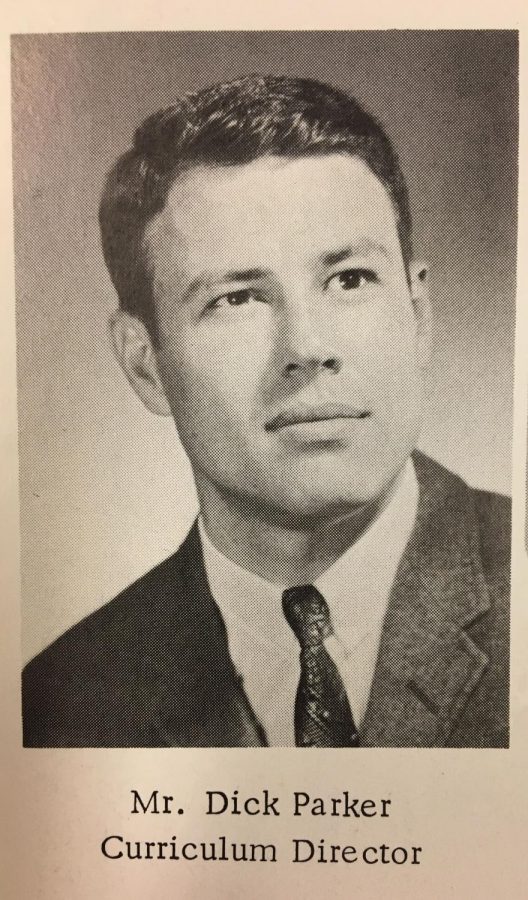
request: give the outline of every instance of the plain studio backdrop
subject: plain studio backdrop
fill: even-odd
[[[28,659],[60,633],[177,548],[197,511],[190,469],[170,420],[151,416],[132,393],[111,353],[106,321],[117,301],[100,251],[97,210],[105,174],[142,119],[186,91],[252,72],[319,78],[351,92],[381,119],[397,146],[411,192],[417,252],[431,262],[431,287],[435,324],[435,345],[427,420],[420,447],[476,485],[509,493],[512,419],[517,153],[517,40],[514,32],[269,32],[30,35],[13,38],[16,281],[18,320],[20,458],[24,659]]]

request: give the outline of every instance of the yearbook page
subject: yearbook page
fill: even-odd
[[[4,46],[4,251],[3,406],[5,598],[2,896],[13,898],[237,898],[341,897],[520,898],[527,894],[526,438],[528,365],[523,244],[526,199],[520,191],[519,52],[524,32],[515,9],[425,21],[393,8],[369,19],[350,10],[177,10],[108,10],[101,5],[11,10]]]

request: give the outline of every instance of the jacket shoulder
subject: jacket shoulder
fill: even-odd
[[[483,490],[472,489],[480,540],[480,545],[483,561],[491,565],[504,564],[509,567],[510,559],[511,529],[511,499],[503,495]]]
[[[164,606],[170,598],[174,603],[178,598],[178,583],[181,577],[181,549],[146,573],[108,602],[71,627],[28,663],[24,671],[29,672],[37,666],[59,666],[62,660],[70,672],[77,658],[70,655],[75,650],[77,655],[82,646],[106,653],[116,640],[121,646],[127,638],[140,639],[136,626],[142,621],[145,625],[159,614],[159,607]],[[104,662],[106,668],[111,661],[105,654]],[[148,604],[144,601],[148,598]]]
[[[509,717],[509,659],[511,504],[507,497],[490,491],[472,488],[461,478],[423,455],[418,455],[417,471],[433,514],[428,520],[428,527],[442,537],[442,542],[451,541],[453,570],[463,577],[465,595],[456,594],[457,609],[465,614],[459,622],[464,633],[463,658],[469,651],[482,667],[480,677],[467,694],[454,731],[450,734],[448,747],[508,747]],[[438,561],[442,563],[445,544],[440,543]],[[452,583],[447,582],[446,596],[450,596]],[[471,604],[466,608],[464,596]]]
[[[490,604],[490,612],[477,622],[477,630],[484,637],[486,633],[486,623],[489,627],[487,643],[494,643],[494,635],[500,644],[507,638],[509,629],[510,576],[511,522],[511,499],[495,492],[470,487],[462,478],[423,454],[415,453],[414,460],[420,484],[427,486],[427,494],[439,515],[444,515],[446,528],[450,530],[453,525],[452,516],[458,520],[457,529],[458,536],[464,535],[464,543],[467,547],[463,554],[464,565],[473,569],[473,578],[486,591]]]
[[[479,556],[491,606],[490,613],[491,636],[495,644],[509,643],[510,594],[511,572],[511,501],[505,496],[482,490],[472,490],[473,495]],[[483,633],[483,623],[477,623],[476,630]]]
[[[132,725],[134,716],[130,714],[131,696],[143,679],[141,669],[156,643],[156,634],[180,630],[185,620],[187,606],[182,600],[185,571],[189,561],[187,541],[178,550],[121,592],[116,597],[69,629],[27,664],[22,674],[23,728],[25,746],[88,746],[113,745],[108,735],[120,719],[120,732],[126,734],[126,720]],[[109,715],[113,720],[111,724],[104,721]]]
[[[427,485],[429,495],[437,502],[439,497],[445,510],[464,516],[467,520],[469,530],[475,529],[478,543],[475,548],[480,554],[484,568],[488,570],[501,566],[509,568],[510,560],[511,526],[511,502],[510,498],[498,493],[469,486],[463,479],[423,453],[415,452],[413,459],[420,483]]]

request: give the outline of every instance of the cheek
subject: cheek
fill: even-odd
[[[219,332],[203,334],[199,337],[182,334],[181,339],[170,346],[163,359],[163,379],[176,422],[196,421],[209,432],[212,428],[225,429],[227,423],[241,417],[249,410],[261,375],[259,361],[261,346],[252,341],[243,339],[235,341]]]
[[[351,332],[354,336],[352,343],[352,365],[361,371],[368,389],[381,392],[385,395],[397,396],[409,389],[419,374],[416,335],[416,323],[412,309],[405,304],[398,305],[387,303],[366,311],[361,320],[356,322]]]

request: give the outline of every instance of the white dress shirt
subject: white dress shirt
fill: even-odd
[[[418,498],[418,487],[413,465],[409,460],[389,504],[354,544],[328,569],[314,583],[328,604],[335,635],[325,641],[325,646],[337,665],[346,689],[356,726],[360,727],[367,705],[379,648],[384,616],[397,569],[415,522]],[[236,670],[242,676],[244,689],[255,713],[264,729],[269,746],[295,746],[293,712],[300,671],[298,642],[282,612],[282,594],[287,585],[271,583],[237,565],[218,551],[206,534],[200,516],[199,525],[206,572],[212,595],[220,609],[227,629],[230,654]]]

